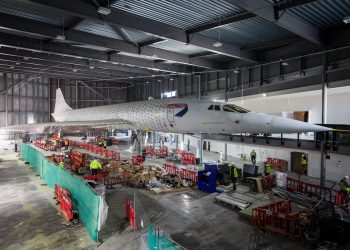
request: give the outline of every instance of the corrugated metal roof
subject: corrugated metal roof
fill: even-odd
[[[132,0],[120,0],[111,6],[119,9],[141,16],[167,24],[178,28],[185,29],[222,18],[244,12],[242,9],[223,0],[170,0],[156,0],[158,1],[140,0],[136,1]]]
[[[350,0],[320,0],[305,5],[301,5],[297,7],[287,10],[294,15],[308,23],[310,23],[319,28],[324,30],[328,30],[347,26],[342,22],[343,18],[350,15]]]
[[[59,26],[62,26],[63,22],[63,18],[66,20],[72,18],[72,16],[66,14],[65,13],[63,17],[63,12],[60,12],[51,8],[36,3],[23,0],[0,0],[0,12],[1,12],[17,16],[34,20],[51,24]]]
[[[74,29],[81,31],[87,32],[93,34],[103,36],[120,40],[124,40],[123,39],[119,34],[116,29],[107,24],[102,22],[85,19],[77,25]]]
[[[245,47],[261,43],[265,43],[271,41],[282,40],[295,37],[295,35],[259,17],[253,18],[232,23],[219,28],[215,28],[207,30],[199,33],[203,35],[216,40],[219,40],[219,30],[220,32],[220,37],[221,41]]]
[[[172,40],[169,40],[151,45],[151,46],[155,48],[163,49],[167,50],[184,54],[193,54],[208,51],[204,49],[193,45],[185,45],[184,43]]]

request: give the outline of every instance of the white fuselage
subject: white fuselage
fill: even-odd
[[[329,128],[289,119],[247,111],[237,106],[237,111],[224,109],[228,103],[223,103],[199,100],[177,99],[165,99],[163,100],[153,100],[110,105],[79,109],[66,111],[59,114],[53,114],[57,122],[74,121],[87,121],[110,120],[122,119],[130,122],[133,124],[132,128],[140,130],[146,130],[163,132],[184,133],[290,133],[301,132],[324,131],[329,131]]]

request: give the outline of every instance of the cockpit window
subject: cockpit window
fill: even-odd
[[[208,109],[209,110],[213,110],[213,105],[210,105]]]
[[[228,112],[244,113],[246,113],[250,112],[250,111],[241,107],[231,104],[225,104],[227,105],[223,105],[223,111]]]
[[[220,106],[219,105],[215,105],[215,111],[220,111]]]

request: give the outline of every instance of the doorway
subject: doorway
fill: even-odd
[[[307,175],[308,171],[308,154],[304,152],[291,152],[291,171],[298,174],[303,175]]]

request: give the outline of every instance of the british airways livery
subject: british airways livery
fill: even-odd
[[[72,109],[65,101],[61,90],[57,88],[56,95],[55,111],[52,115],[56,122],[18,125],[13,125],[1,129],[12,130],[17,130],[29,132],[43,130],[48,127],[57,127],[62,128],[69,127],[114,128],[177,133],[289,133],[304,132],[331,131],[332,129],[325,127],[285,118],[260,113],[256,113],[232,104],[202,100],[174,99],[152,100],[109,105],[79,109]]]

